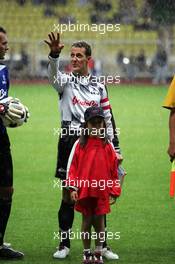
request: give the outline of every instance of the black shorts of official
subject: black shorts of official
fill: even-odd
[[[57,164],[56,168],[55,177],[62,179],[60,180],[64,180],[66,179],[66,175],[67,165],[70,153],[73,146],[76,141],[79,137],[79,135],[68,135],[60,137],[59,138],[58,145],[57,160]]]
[[[9,187],[13,186],[13,169],[12,158],[10,148],[10,143],[8,135],[6,131],[3,132],[3,134],[0,130],[0,187]]]

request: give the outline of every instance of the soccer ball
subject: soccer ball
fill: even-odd
[[[28,111],[26,107],[19,101],[15,100],[11,100],[8,105],[9,109],[6,115],[1,117],[2,120],[5,127],[14,128],[21,126],[22,126],[24,122],[25,122],[28,117]],[[9,116],[10,118],[10,119],[8,118]]]

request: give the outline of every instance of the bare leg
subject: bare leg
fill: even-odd
[[[98,251],[101,251],[102,250],[102,246],[105,239],[105,232],[104,219],[104,215],[97,215],[99,216],[94,216],[93,219],[93,224],[95,231],[97,234],[97,238],[95,242],[96,247],[98,247]]]
[[[92,216],[86,216],[82,214],[82,220],[81,235],[84,248],[84,250],[89,249],[90,249],[91,243],[91,232],[92,220]]]
[[[102,246],[105,239],[105,234],[104,219],[104,215],[93,216],[93,225],[97,235],[97,239],[95,241],[96,249],[95,247],[94,256],[94,263],[98,263],[103,264],[102,250]]]

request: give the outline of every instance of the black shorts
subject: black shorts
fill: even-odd
[[[10,143],[8,135],[6,131],[2,133],[0,130],[0,187],[8,187],[13,186],[13,169],[12,158],[10,148]]]
[[[59,178],[63,180],[66,179],[66,175],[67,165],[70,153],[73,146],[76,141],[79,137],[78,135],[67,135],[65,136],[59,137],[58,146],[57,163],[56,171],[55,173],[55,177]]]

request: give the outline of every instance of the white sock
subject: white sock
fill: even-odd
[[[84,249],[83,252],[86,253],[90,253],[90,249]]]
[[[98,252],[102,252],[102,246],[96,246],[96,247],[95,251]]]

